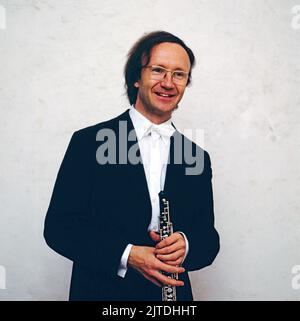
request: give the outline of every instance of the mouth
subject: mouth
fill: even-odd
[[[171,99],[177,95],[174,94],[170,94],[159,92],[154,92],[154,93],[160,100],[164,101],[168,101],[173,100]]]

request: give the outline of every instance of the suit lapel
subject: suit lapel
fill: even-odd
[[[182,167],[181,161],[182,159],[182,136],[176,129],[174,133],[171,137],[170,140],[170,146],[168,162],[164,187],[164,189],[167,194],[171,193],[175,190],[178,185],[180,178],[180,170]]]
[[[144,214],[148,212],[148,216],[145,220],[145,215],[140,215],[143,221],[147,223],[147,228],[151,218],[152,214],[151,209],[152,208],[149,190],[144,168],[142,161],[141,155],[136,133],[131,118],[129,114],[129,108],[126,112],[121,115],[120,120],[126,121],[127,127],[127,155],[129,155],[130,148],[132,148],[135,143],[137,147],[136,152],[138,163],[136,164],[131,164],[128,159],[128,164],[125,168],[129,171],[128,176],[131,180],[129,183],[129,188],[135,189],[136,191],[132,196],[139,199],[135,203],[143,204],[141,209]],[[128,140],[129,134],[132,139]]]

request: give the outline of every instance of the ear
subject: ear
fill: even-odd
[[[134,85],[134,87],[138,88],[139,87],[139,83],[137,82],[135,82]]]

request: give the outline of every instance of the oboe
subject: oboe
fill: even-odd
[[[173,225],[170,219],[170,214],[169,201],[163,191],[162,190],[159,194],[160,204],[160,236],[161,240],[162,240],[169,236],[173,233]],[[177,301],[176,294],[176,286],[168,285],[164,285],[162,288],[162,301]],[[170,273],[163,271],[161,271],[162,274],[172,279],[174,279],[178,280],[178,273]]]

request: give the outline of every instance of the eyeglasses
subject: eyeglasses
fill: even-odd
[[[150,74],[152,79],[157,80],[163,80],[168,72],[171,72],[171,75],[173,82],[179,85],[185,85],[188,79],[188,77],[189,73],[184,71],[178,70],[171,70],[164,68],[160,66],[155,65],[151,65],[149,66],[145,66],[142,68],[149,68],[150,70]]]

